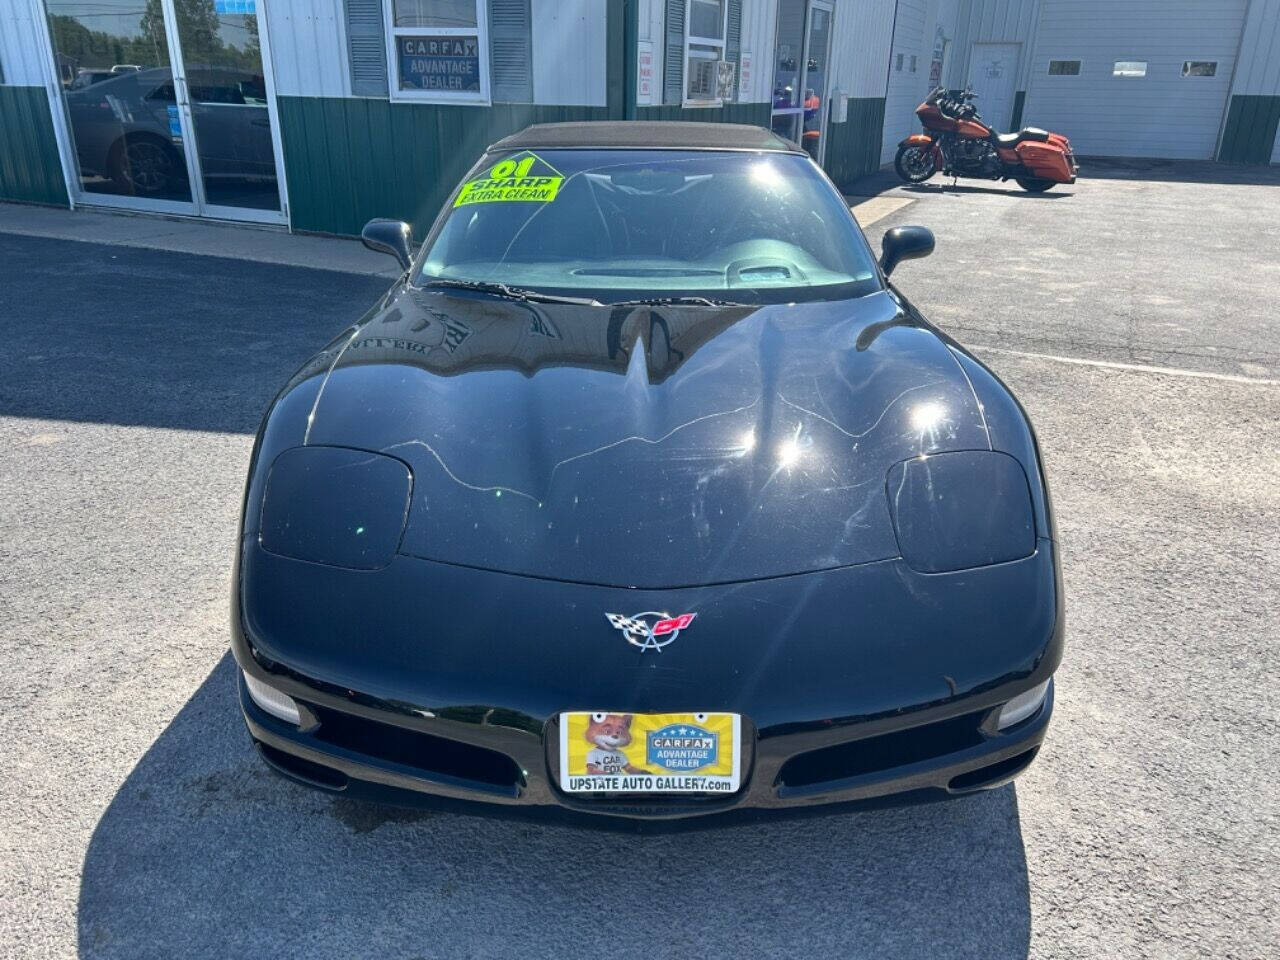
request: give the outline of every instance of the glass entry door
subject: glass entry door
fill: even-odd
[[[833,4],[824,0],[779,0],[776,36],[772,101],[772,128],[774,132],[803,146],[816,160],[821,161],[826,98],[829,74],[830,42],[832,30]]]
[[[280,151],[264,33],[259,29],[258,0],[46,0],[52,53],[65,107],[65,122],[79,180],[76,202],[268,222],[286,222],[278,173]]]
[[[806,49],[802,129],[801,143],[814,160],[822,163],[821,150],[825,124],[825,114],[824,107],[827,91],[831,29],[833,9],[831,4],[816,0],[810,5]]]
[[[772,96],[772,128],[775,133],[796,143],[800,143],[802,108],[804,51],[806,37],[805,24],[806,0],[779,0],[778,6]]]

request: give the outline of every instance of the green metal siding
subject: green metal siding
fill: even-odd
[[[390,217],[411,222],[418,237],[426,232],[452,188],[484,149],[493,142],[532,123],[607,119],[607,107],[498,104],[485,108],[432,104],[402,103],[360,98],[278,97],[292,227],[297,230],[355,236],[371,217]]]
[[[1269,163],[1280,120],[1280,96],[1254,95],[1232,95],[1217,160],[1238,163]]]
[[[292,228],[297,230],[355,236],[371,217],[390,217],[411,222],[417,236],[424,234],[453,187],[488,144],[533,123],[605,120],[610,116],[608,107],[495,104],[489,108],[392,102],[362,98],[278,97]],[[640,119],[701,120],[769,125],[770,104],[730,104],[718,109],[683,110],[678,107],[639,107]]]
[[[879,170],[882,144],[885,98],[849,98],[847,120],[843,123],[828,123],[825,170],[838,187],[844,188],[857,178]]]
[[[628,57],[624,44],[627,16],[624,10],[624,0],[607,0],[606,11],[606,102],[609,116],[623,120],[626,114],[625,99],[627,64]],[[633,42],[631,50],[634,55],[635,46]]]
[[[39,86],[0,86],[0,199],[69,206],[46,90]]]

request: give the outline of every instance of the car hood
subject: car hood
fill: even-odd
[[[320,387],[305,442],[380,451],[406,461],[414,473],[411,506],[400,553],[507,573],[610,586],[662,588],[725,583],[841,567],[899,556],[884,490],[891,465],[920,454],[989,447],[981,412],[962,369],[936,333],[913,322],[889,292],[844,301],[755,307],[656,306],[630,307],[529,304],[458,292],[400,286],[355,330]]]

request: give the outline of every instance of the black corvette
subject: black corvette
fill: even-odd
[[[879,264],[840,195],[801,149],[759,128],[712,124],[593,123],[535,126],[493,145],[453,193],[413,259],[407,225],[374,220],[365,243],[398,256],[406,273],[371,310],[298,371],[269,408],[252,452],[232,594],[232,646],[240,668],[240,701],[254,745],[275,770],[314,787],[369,798],[556,816],[709,821],[840,802],[875,804],[961,795],[1003,784],[1030,765],[1046,733],[1063,643],[1063,604],[1053,520],[1038,449],[1025,412],[993,373],[931,324],[885,279],[898,261],[931,252],[933,236],[918,226],[889,230]]]

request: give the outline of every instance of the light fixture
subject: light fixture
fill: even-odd
[[[1040,707],[1044,700],[1051,680],[1047,680],[1006,702],[1000,710],[999,718],[997,722],[997,729],[1002,730],[1009,728],[1033,715]]]
[[[264,712],[295,725],[301,725],[301,717],[297,703],[289,696],[245,672],[244,678],[251,698]]]

